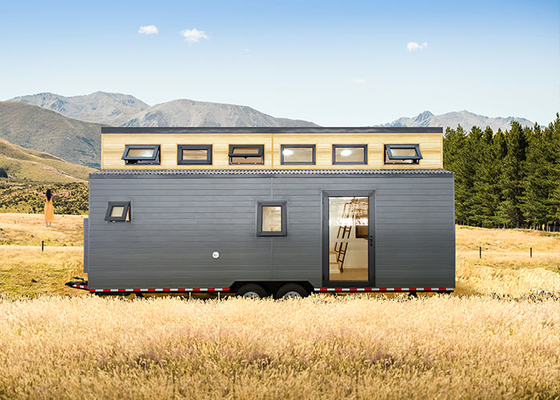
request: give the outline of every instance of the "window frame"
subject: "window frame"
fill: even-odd
[[[368,165],[368,144],[332,144],[332,165]],[[364,148],[364,162],[340,162],[336,160],[336,149],[341,148]]]
[[[275,200],[265,200],[257,202],[257,237],[287,237],[287,201]],[[281,231],[262,231],[263,213],[263,207],[281,207]]]
[[[126,144],[125,149],[121,158],[121,159],[125,161],[125,165],[161,165],[161,156],[160,158],[161,150],[161,145],[157,144],[149,145],[136,145]],[[127,155],[131,149],[152,149],[153,151],[151,157],[132,157]]]
[[[199,145],[177,144],[177,165],[212,165],[213,159],[213,145]],[[207,160],[183,160],[183,150],[207,150]]]
[[[281,147],[280,151],[281,157],[281,165],[316,165],[316,145],[314,144],[293,144],[295,145],[287,144],[282,144]],[[310,162],[286,162],[284,159],[284,149],[286,149],[287,148],[311,148],[312,150],[312,161]]]
[[[423,158],[420,148],[420,144],[385,144],[383,157],[384,165],[418,165]],[[416,156],[396,156],[392,155],[391,150],[392,148],[397,149],[414,149],[416,153]],[[414,161],[410,163],[406,162],[397,162],[387,163],[386,159],[400,161],[409,160]]]
[[[265,161],[264,144],[229,144],[228,154],[229,160],[229,165],[264,165]],[[245,164],[232,163],[232,157],[255,158],[261,157],[262,162],[258,163],[250,164],[249,163]],[[247,147],[255,147],[259,149],[258,154],[250,153],[245,153],[233,154],[233,151],[237,148],[245,148]]]
[[[105,216],[104,220],[108,222],[132,222],[132,210],[130,201],[109,201],[107,210]],[[114,207],[124,207],[123,213],[121,217],[112,217],[111,215]],[[127,221],[127,213],[130,219]]]

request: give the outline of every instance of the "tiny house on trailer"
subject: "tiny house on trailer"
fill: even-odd
[[[228,292],[249,297],[295,297],[323,291],[348,292],[380,291],[393,292],[454,291],[455,281],[454,175],[443,169],[442,128],[111,128],[102,128],[102,169],[89,175],[89,216],[84,221],[84,271],[89,276],[86,282],[68,282],[70,286],[101,294],[157,292]]]

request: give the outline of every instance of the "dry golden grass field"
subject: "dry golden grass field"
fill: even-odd
[[[359,295],[337,296],[320,295],[296,301],[254,301],[232,298],[224,300],[187,300],[180,298],[123,299],[94,297],[84,292],[65,288],[64,282],[81,274],[81,216],[57,216],[53,228],[45,229],[40,215],[0,214],[0,398],[271,398],[535,398],[560,398],[560,234],[515,230],[497,230],[457,227],[457,292],[453,295],[418,296],[417,300],[400,295],[394,297]],[[536,294],[541,289],[555,294]],[[533,258],[529,258],[529,247],[533,247]],[[41,239],[47,244],[41,253]],[[479,245],[483,248],[481,259],[478,252]]]

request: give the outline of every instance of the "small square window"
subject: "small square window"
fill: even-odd
[[[160,165],[160,145],[126,145],[122,158],[125,162],[126,165]]]
[[[281,145],[281,165],[315,165],[316,161],[316,145],[309,145]]]
[[[131,222],[131,202],[109,202],[105,217],[105,221],[112,222]]]
[[[257,216],[257,236],[287,236],[286,201],[263,201],[258,203]]]
[[[212,165],[212,145],[177,145],[177,165]]]
[[[333,151],[332,158],[333,165],[350,165],[367,164],[367,145],[336,145],[336,143],[333,147]]]
[[[384,160],[385,164],[419,164],[419,160],[423,158],[419,148],[419,144],[389,144],[384,146],[385,155]]]
[[[264,164],[264,145],[229,145],[229,151],[230,165],[240,165],[247,164],[260,165]]]

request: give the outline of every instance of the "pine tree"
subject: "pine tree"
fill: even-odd
[[[557,112],[555,121],[549,125],[545,133],[549,133],[551,137],[547,137],[548,142],[549,140],[550,151],[555,157],[553,158],[551,175],[552,185],[550,197],[548,203],[548,219],[553,230],[560,229],[560,116]]]
[[[499,206],[498,215],[506,222],[506,226],[513,227],[521,227],[524,222],[523,214],[520,208],[520,201],[524,191],[523,187],[524,169],[524,164],[526,159],[527,141],[527,133],[518,122],[514,121],[511,126],[511,130],[505,134],[507,148],[507,152],[503,161],[503,166],[500,179],[500,183],[503,199]]]
[[[467,136],[462,156],[459,160],[456,167],[462,186],[460,202],[464,220],[467,225],[480,225],[481,221],[477,212],[478,200],[475,190],[475,185],[479,178],[483,156],[485,149],[483,143],[483,132],[477,127],[473,127]]]
[[[475,200],[473,207],[473,212],[477,225],[484,227],[494,227],[496,223],[495,216],[500,198],[500,192],[498,184],[500,175],[500,161],[502,157],[500,146],[496,145],[494,138],[494,134],[491,128],[487,127],[482,135],[480,143],[481,160],[478,166],[477,174],[473,189]],[[496,136],[503,138],[501,130]]]
[[[494,226],[505,227],[508,221],[500,212],[504,198],[502,190],[501,183],[504,168],[503,161],[507,154],[507,146],[505,134],[499,128],[493,138],[492,149],[492,153],[495,157],[493,162],[492,177],[491,184],[492,182],[492,191],[495,196],[495,206],[493,215],[491,219]]]
[[[462,201],[465,196],[463,188],[463,179],[458,167],[464,155],[464,149],[466,142],[466,135],[462,127],[459,125],[456,130],[447,127],[443,142],[444,168],[455,173],[455,218],[457,223],[464,224],[466,223],[463,212]]]
[[[531,227],[541,227],[549,224],[549,205],[552,194],[555,188],[554,173],[553,169],[555,156],[553,153],[550,145],[551,133],[547,127],[543,133],[537,123],[530,133],[528,144],[523,183],[524,194],[521,198],[520,207],[524,217]]]

